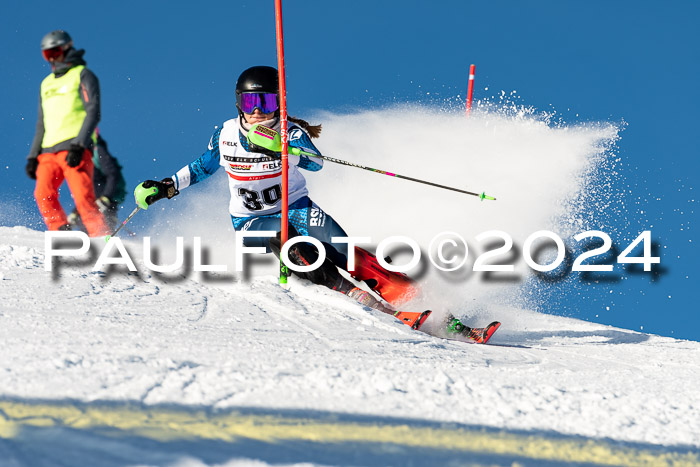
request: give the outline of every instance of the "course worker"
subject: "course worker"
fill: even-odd
[[[108,226],[96,203],[93,182],[93,135],[100,119],[100,91],[98,79],[87,67],[83,57],[85,50],[75,50],[71,36],[61,29],[46,34],[40,43],[44,59],[50,63],[52,72],[41,82],[36,130],[27,160],[26,171],[29,177],[36,180],[34,195],[39,209],[48,230],[71,230],[66,215],[59,201],[59,186],[66,180],[77,209],[89,235],[94,237],[108,234]]]

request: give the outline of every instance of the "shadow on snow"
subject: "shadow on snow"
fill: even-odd
[[[551,451],[552,444],[575,446],[582,452],[593,449],[658,456],[689,456],[697,461],[700,451],[695,447],[670,447],[566,436],[556,432],[504,430],[482,426],[435,422],[416,419],[364,416],[306,410],[268,410],[248,408],[217,410],[207,407],[190,407],[171,405],[148,406],[136,403],[20,400],[0,400],[0,466],[40,466],[44,467],[90,465],[96,467],[114,467],[133,464],[158,466],[179,465],[225,464],[232,461],[253,460],[271,465],[301,463],[341,466],[361,465],[370,466],[496,465],[600,465],[597,461],[590,462],[575,453],[568,459],[559,455],[531,455],[533,444],[543,443],[544,452]],[[161,418],[163,427],[192,424],[201,427],[203,435],[161,434],[148,422]],[[444,446],[435,437],[449,437],[455,434],[469,438],[484,438],[488,442],[478,441],[474,445]],[[238,426],[233,436],[216,436],[217,430],[225,431],[226,423],[221,416],[228,417]],[[109,414],[123,413],[130,422],[130,426],[109,423]],[[93,423],[77,422],[81,414],[88,417],[98,414]],[[331,436],[307,434],[305,430],[318,432],[319,426]],[[382,431],[403,434],[390,440],[382,435]],[[511,449],[499,450],[496,446],[505,439]],[[15,403],[21,410],[8,410]],[[521,445],[513,450],[513,440]],[[168,422],[166,414],[175,417]],[[64,411],[72,415],[58,415]]]

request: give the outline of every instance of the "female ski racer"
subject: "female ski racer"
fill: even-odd
[[[253,145],[248,141],[247,134],[253,125],[261,124],[279,132],[281,128],[278,92],[278,71],[269,66],[255,66],[244,71],[238,79],[235,92],[238,117],[227,121],[212,135],[206,152],[169,178],[160,181],[146,180],[137,187],[135,194],[137,203],[144,208],[161,199],[175,197],[179,191],[203,180],[223,167],[228,177],[230,194],[229,208],[234,229],[238,231],[278,231],[276,238],[258,237],[246,237],[243,244],[250,247],[263,247],[279,256],[280,251],[282,167],[279,155]],[[393,314],[403,320],[400,314],[342,276],[337,268],[346,270],[348,255],[355,254],[355,270],[349,273],[358,281],[365,281],[368,286],[390,304],[397,306],[415,297],[418,292],[417,285],[405,275],[385,270],[371,253],[358,247],[348,253],[347,245],[331,242],[331,237],[347,237],[346,233],[336,221],[309,198],[305,179],[299,169],[315,172],[322,169],[323,160],[289,154],[288,176],[289,236],[303,235],[317,238],[326,249],[327,256],[323,265],[314,271],[295,274],[316,283],[341,292],[368,306]],[[288,122],[288,145],[315,154],[321,154],[309,138],[320,135],[321,126],[312,126],[302,120],[289,117]],[[289,248],[289,259],[297,265],[313,264],[319,256],[313,245],[301,242]],[[471,330],[452,316],[448,326],[452,326],[453,333]],[[412,314],[410,325],[415,325],[415,320],[427,318],[425,314]]]
[[[244,71],[238,79],[235,92],[238,117],[227,121],[213,133],[205,153],[172,176],[161,181],[147,180],[138,186],[148,189],[157,188],[156,194],[151,190],[137,191],[137,202],[145,206],[164,198],[171,198],[184,189],[207,178],[223,166],[228,177],[230,194],[229,208],[234,229],[241,231],[281,231],[281,160],[279,155],[251,145],[246,135],[254,124],[262,124],[279,132],[281,126],[278,93],[278,71],[270,66],[255,66]],[[288,184],[290,237],[297,235],[311,236],[321,241],[326,249],[327,261],[318,270],[299,275],[316,283],[347,293],[357,288],[338,273],[336,266],[346,269],[348,256],[347,245],[330,242],[331,237],[347,237],[346,233],[338,223],[309,198],[305,179],[300,169],[314,172],[323,169],[323,160],[300,156],[289,155]],[[374,256],[358,247],[355,252],[356,270],[352,273],[357,280],[364,281],[389,303],[400,304],[415,296],[417,290],[412,281],[402,274],[386,271],[377,264]],[[290,116],[288,126],[288,145],[316,154],[321,154],[309,138],[319,136],[321,128]],[[311,244],[299,243],[290,249],[289,258],[298,265],[311,264],[317,259],[317,253]],[[263,247],[280,255],[279,232],[277,238],[245,237],[244,244],[250,247]],[[353,293],[359,296],[361,288]]]

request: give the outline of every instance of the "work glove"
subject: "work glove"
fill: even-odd
[[[74,144],[72,144],[65,159],[68,166],[74,168],[80,165],[83,158],[84,151],[85,149],[81,146]]]
[[[143,209],[148,209],[148,206],[161,199],[166,198],[170,199],[179,194],[179,191],[176,189],[174,181],[170,178],[166,178],[161,181],[147,180],[138,185],[135,190],[134,194],[137,205]]]
[[[39,163],[37,158],[31,158],[26,161],[28,162],[27,163],[25,169],[27,174],[29,178],[36,180],[36,173],[38,166]]]

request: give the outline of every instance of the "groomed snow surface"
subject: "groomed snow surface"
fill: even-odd
[[[650,335],[532,311],[518,296],[528,273],[521,263],[516,266],[523,280],[515,284],[487,284],[471,276],[444,276],[432,270],[420,274],[425,298],[411,309],[434,309],[433,320],[449,311],[476,327],[499,319],[503,324],[488,346],[446,341],[411,329],[389,316],[366,308],[335,292],[292,278],[290,291],[278,287],[273,260],[249,261],[246,274],[233,273],[233,237],[228,216],[225,174],[221,174],[141,213],[135,220],[154,227],[149,233],[160,248],[159,265],[173,262],[174,237],[183,236],[190,252],[193,237],[201,235],[208,263],[227,265],[230,272],[204,275],[185,269],[179,274],[150,273],[143,265],[141,238],[123,240],[140,272],[91,270],[104,241],[96,240],[84,261],[60,260],[53,274],[44,270],[44,233],[23,227],[0,227],[0,466],[243,465],[518,465],[698,463],[700,446],[700,343]],[[608,151],[618,137],[618,129],[607,124],[557,128],[525,114],[501,115],[475,112],[472,118],[429,110],[389,109],[359,114],[319,116],[325,130],[318,147],[328,155],[411,176],[498,196],[492,204],[364,171],[327,164],[320,174],[306,174],[313,198],[353,236],[371,236],[375,243],[392,235],[409,235],[425,249],[433,236],[444,231],[457,232],[471,241],[480,232],[497,228],[510,234],[518,246],[534,231],[548,228],[563,235],[597,227],[588,216],[613,210]],[[617,448],[633,450],[632,458],[600,454]]]
[[[0,229],[0,394],[4,400],[31,401],[130,402],[147,406],[170,405],[214,409],[258,409],[299,414],[320,413],[454,423],[480,427],[573,435],[655,445],[684,446],[695,451],[700,445],[700,390],[698,384],[698,343],[638,333],[560,317],[542,315],[522,309],[500,309],[492,315],[464,316],[466,322],[481,325],[496,317],[504,323],[490,345],[474,345],[442,340],[413,330],[386,315],[365,308],[329,290],[294,279],[288,292],[278,286],[273,275],[239,282],[193,275],[167,278],[146,272],[91,272],[91,265],[59,265],[56,276],[44,270],[44,233],[18,227]],[[0,465],[63,465],[61,448],[47,454],[34,444],[3,438],[0,428],[0,452],[12,459]],[[124,465],[140,465],[142,453],[136,449],[134,458],[125,454]],[[290,460],[316,461],[320,459],[292,456]],[[234,451],[227,460],[240,460]],[[89,452],[98,448],[80,445]],[[403,464],[399,453],[395,465]],[[251,449],[242,458],[251,459]],[[268,459],[261,450],[259,460]]]

